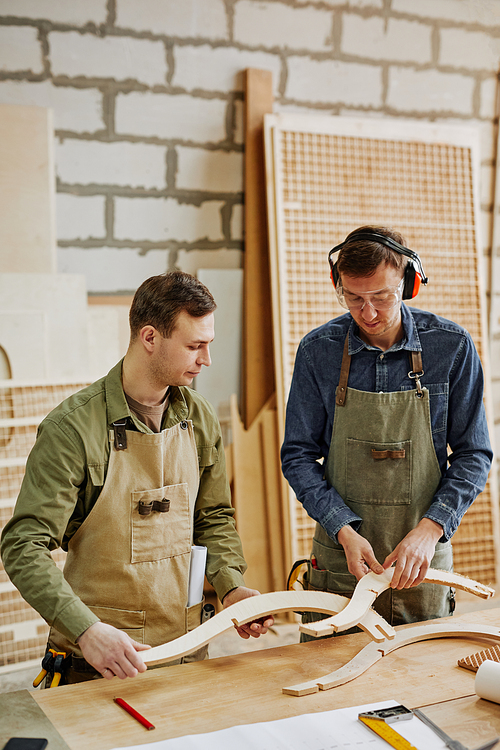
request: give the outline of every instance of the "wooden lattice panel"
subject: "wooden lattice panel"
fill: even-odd
[[[23,478],[26,459],[35,441],[38,424],[61,401],[86,385],[86,383],[32,384],[9,381],[0,381],[0,532],[11,517]],[[0,563],[0,672],[20,667],[43,655],[47,639],[48,627],[42,619],[22,598],[10,581]],[[58,549],[53,554],[53,558],[60,567],[64,566],[65,553]]]
[[[489,413],[489,369],[484,305],[477,234],[478,145],[476,131],[470,128],[437,126],[399,121],[286,115],[266,117],[266,162],[269,179],[269,215],[279,413],[283,416],[297,345],[307,332],[345,311],[337,304],[329,276],[328,251],[357,227],[370,224],[390,226],[402,233],[410,247],[419,253],[430,281],[415,301],[415,305],[453,320],[470,330],[487,375],[486,407]],[[496,480],[494,488],[490,482],[468,512],[454,538],[455,570],[489,584],[497,581],[499,537]],[[290,503],[291,558],[308,556],[314,524],[292,496]]]

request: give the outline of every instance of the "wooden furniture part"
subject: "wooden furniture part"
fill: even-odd
[[[214,638],[236,625],[239,626],[268,615],[297,610],[315,612],[337,612],[347,605],[349,600],[345,597],[324,592],[300,591],[284,591],[265,594],[240,601],[223,610],[194,630],[168,643],[156,647],[140,653],[146,664],[153,665],[175,660],[200,648]],[[384,619],[373,610],[369,609],[359,621],[359,626],[364,630],[377,642],[394,637],[396,632]]]
[[[369,609],[375,600],[381,593],[389,588],[395,569],[390,567],[381,574],[370,572],[359,580],[348,605],[341,612],[330,618],[308,624],[300,624],[300,631],[316,637],[329,635],[346,630],[358,624],[359,620]],[[485,599],[490,598],[494,593],[494,589],[455,573],[429,568],[424,579],[425,582],[456,587]]]
[[[256,69],[246,69],[244,73],[245,103],[245,160],[244,164],[245,216],[244,289],[243,337],[242,342],[242,362],[243,368],[241,405],[244,424],[247,430],[274,392],[275,386],[269,262],[266,217],[265,177],[263,131],[264,115],[273,112],[272,72]]]
[[[373,642],[364,647],[348,664],[323,677],[289,687],[283,688],[283,693],[300,697],[320,690],[327,690],[353,680],[363,673],[384,656],[403,646],[431,639],[454,637],[500,642],[500,629],[493,626],[481,626],[449,622],[441,624],[436,620],[429,624],[412,626],[397,633],[396,637],[386,644],[381,645]]]
[[[451,319],[469,329],[485,369],[485,403],[490,427],[493,423],[481,242],[478,236],[479,141],[477,128],[422,123],[415,121],[285,114],[265,116],[265,147],[268,190],[268,210],[277,402],[280,433],[284,424],[284,411],[298,343],[306,333],[344,311],[336,301],[329,275],[327,253],[357,227],[368,224],[392,226],[403,234],[409,246],[420,254],[431,283],[410,303]],[[453,539],[455,570],[477,580],[494,584],[499,574],[500,531],[496,474],[494,470],[484,491],[469,509]],[[314,525],[291,492],[284,496],[284,522],[290,526],[290,547],[286,554],[291,561],[309,556]]]
[[[236,396],[232,395],[230,402],[232,442],[233,502],[236,513],[236,524],[242,542],[244,554],[248,567],[245,577],[246,584],[264,593],[285,589],[286,575],[284,565],[281,508],[281,477],[277,431],[277,421],[274,394],[258,414],[249,428],[245,429],[239,414]]]
[[[474,674],[456,666],[458,658],[476,648],[476,642],[455,637],[410,644],[389,654],[356,679],[332,690],[320,691],[297,700],[282,693],[282,687],[324,673],[326,659],[331,669],[343,666],[370,641],[365,632],[335,638],[255,651],[200,662],[153,669],[128,680],[102,680],[32,692],[33,697],[72,750],[102,750],[223,729],[232,726],[266,721],[393,699],[411,708],[423,708],[426,714],[449,734],[469,747],[475,747],[500,734],[500,713],[497,705],[477,698],[474,688]],[[453,622],[496,626],[500,621],[500,608],[495,608],[451,618]],[[149,733],[112,702],[118,694],[156,726],[154,733]],[[272,642],[273,635],[270,631],[264,638]],[[484,646],[477,640],[478,649]]]
[[[314,636],[328,635],[358,625],[370,635],[374,641],[379,642],[395,636],[395,630],[383,618],[370,608],[375,598],[389,587],[395,569],[390,569],[379,575],[370,572],[360,580],[351,599],[331,593],[314,591],[289,591],[273,592],[256,597],[250,597],[227,608],[194,630],[170,642],[153,648],[143,654],[145,663],[154,664],[175,660],[202,647],[215,637],[229,629],[234,625],[238,626],[268,615],[297,610],[325,613],[332,612],[339,613],[330,618],[308,625],[301,625],[300,630]],[[447,585],[453,580],[453,585],[488,599],[493,594],[493,590],[456,574],[430,569],[425,581]]]

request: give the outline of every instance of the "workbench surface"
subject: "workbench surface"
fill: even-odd
[[[351,635],[207,660],[203,662],[153,669],[131,680],[102,680],[30,693],[72,750],[106,750],[110,748],[145,743],[195,733],[203,733],[241,724],[273,720],[303,714],[394,699],[410,708],[425,707],[426,713],[450,735],[469,747],[474,747],[500,734],[500,705],[476,698],[474,690],[475,674],[457,666],[457,659],[486,648],[483,641],[458,638],[445,638],[408,645],[382,658],[363,675],[342,686],[302,697],[282,694],[282,687],[323,676],[349,661],[369,640],[365,633]],[[500,627],[500,607],[464,614],[451,620]],[[157,727],[149,732],[114,703],[113,697],[122,697]]]

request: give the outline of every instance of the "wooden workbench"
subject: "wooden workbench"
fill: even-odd
[[[393,699],[411,708],[424,707],[429,716],[454,738],[471,748],[500,734],[500,705],[476,698],[474,690],[474,674],[457,666],[457,659],[486,647],[479,641],[451,638],[424,642],[403,647],[382,659],[356,680],[339,687],[300,698],[282,694],[282,687],[321,676],[341,666],[355,655],[370,639],[363,633],[353,635],[258,651],[191,664],[159,668],[140,675],[132,680],[100,681],[42,691],[33,691],[32,695],[72,750],[100,750],[155,741],[195,733],[202,733],[240,724],[264,721]],[[500,608],[469,613],[453,619],[500,627]],[[123,697],[155,725],[157,730],[148,732],[113,702],[113,697]]]

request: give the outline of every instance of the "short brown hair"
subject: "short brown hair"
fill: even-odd
[[[363,239],[356,239],[357,234],[372,233],[381,234],[406,247],[406,241],[400,233],[386,227],[364,226],[356,229],[348,235],[342,248],[339,253],[337,264],[337,269],[340,276],[343,274],[354,277],[368,277],[373,275],[381,264],[386,264],[403,271],[408,261],[407,257],[375,240]]]
[[[163,337],[167,338],[171,335],[176,323],[178,315],[183,311],[194,317],[202,317],[216,310],[216,304],[212,295],[205,285],[193,276],[181,271],[175,271],[151,277],[142,283],[135,293],[129,313],[129,320],[132,340],[136,338],[142,328],[147,325],[153,326]]]

